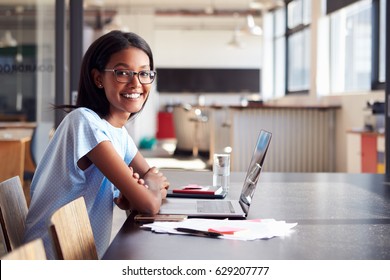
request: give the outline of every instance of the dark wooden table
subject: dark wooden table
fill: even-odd
[[[321,260],[390,259],[390,180],[385,175],[375,174],[306,173],[262,173],[249,214],[248,219],[259,218],[271,218],[299,223],[288,236],[274,238],[267,240],[245,241],[214,239],[190,236],[159,234],[140,229],[130,215],[108,249],[103,259],[128,259],[139,260],[143,259],[190,260],[223,259],[240,260],[249,259],[279,260],[304,259]],[[209,184],[212,180],[212,172],[180,171],[165,171],[173,187],[190,183]],[[239,197],[245,173],[232,173],[230,191],[230,196],[235,198]]]

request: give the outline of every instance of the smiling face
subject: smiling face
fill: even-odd
[[[121,83],[117,81],[113,71],[100,72],[94,69],[93,73],[96,86],[104,89],[105,94],[110,104],[109,114],[105,118],[108,122],[114,126],[119,127],[123,126],[127,121],[131,113],[135,113],[141,110],[149,94],[151,84],[142,84],[139,82],[138,75],[134,75],[128,83]],[[105,69],[128,70],[138,72],[142,70],[151,70],[150,65],[149,58],[145,52],[135,47],[130,47],[112,55]]]

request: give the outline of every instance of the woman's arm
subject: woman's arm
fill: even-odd
[[[147,188],[142,184],[137,179],[133,177],[133,172],[124,162],[120,156],[118,155],[111,142],[107,141],[104,141],[99,144],[87,154],[88,159],[99,168],[102,173],[119,189],[122,194],[129,202],[132,207],[140,212],[150,214],[157,214],[161,205],[162,198],[160,186],[166,178],[157,173],[153,173],[149,171],[145,171],[146,168],[140,159],[138,164],[134,164],[137,169],[134,168],[136,172],[142,171],[147,173],[139,173],[144,175],[144,179],[148,186]],[[137,152],[135,159],[139,157]]]
[[[129,166],[133,168],[136,173],[140,174],[141,179],[143,179],[146,185],[158,185],[162,194],[162,198],[165,198],[167,193],[167,189],[169,188],[169,183],[166,177],[155,167],[151,168],[142,155],[139,151],[138,151],[136,155],[132,161]]]
[[[130,166],[135,170],[133,171],[139,174],[141,178],[143,178],[149,170],[150,168],[149,164],[147,162],[140,152],[138,150],[134,158],[130,164],[129,166]]]

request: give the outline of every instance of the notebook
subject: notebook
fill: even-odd
[[[168,190],[167,197],[188,198],[212,199],[222,199],[226,196],[226,192],[223,190],[222,186],[217,187],[211,186],[205,186],[207,187],[199,186],[208,189],[205,191],[201,190],[203,189],[195,190],[187,189],[185,188],[186,186],[183,187],[180,187]]]
[[[159,214],[183,214],[189,217],[204,217],[227,218],[246,218],[253,198],[263,165],[266,154],[271,140],[272,134],[266,130],[261,130],[258,137],[245,178],[239,200],[223,200],[181,199],[169,198],[165,199],[160,209]]]

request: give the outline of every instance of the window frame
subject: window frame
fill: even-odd
[[[380,43],[381,39],[386,40],[386,33],[384,29],[383,32],[384,37],[381,38],[380,19],[381,13],[381,9],[386,7],[380,5],[380,0],[372,0],[372,35],[373,33],[372,40],[372,58],[371,63],[372,61],[371,84],[371,90],[384,90],[386,86],[386,81],[382,83],[379,79],[380,59]],[[385,6],[387,4],[385,0],[384,2]],[[381,58],[384,59],[386,58]]]
[[[308,78],[309,83],[307,89],[297,90],[289,90],[289,51],[291,50],[290,41],[291,36],[295,35],[302,32],[303,34],[308,28],[310,33],[311,23],[311,17],[308,23],[304,23],[304,17],[303,15],[304,5],[302,5],[302,22],[299,24],[289,29],[289,25],[288,18],[289,18],[288,5],[293,2],[298,0],[286,0],[284,10],[285,8],[285,31],[286,29],[285,36],[285,96],[292,95],[308,95],[310,91],[310,75]],[[309,69],[308,73],[310,73],[310,68],[311,66],[309,62]],[[303,1],[313,1],[311,0],[300,0]],[[311,51],[310,49],[309,47],[309,51]]]

